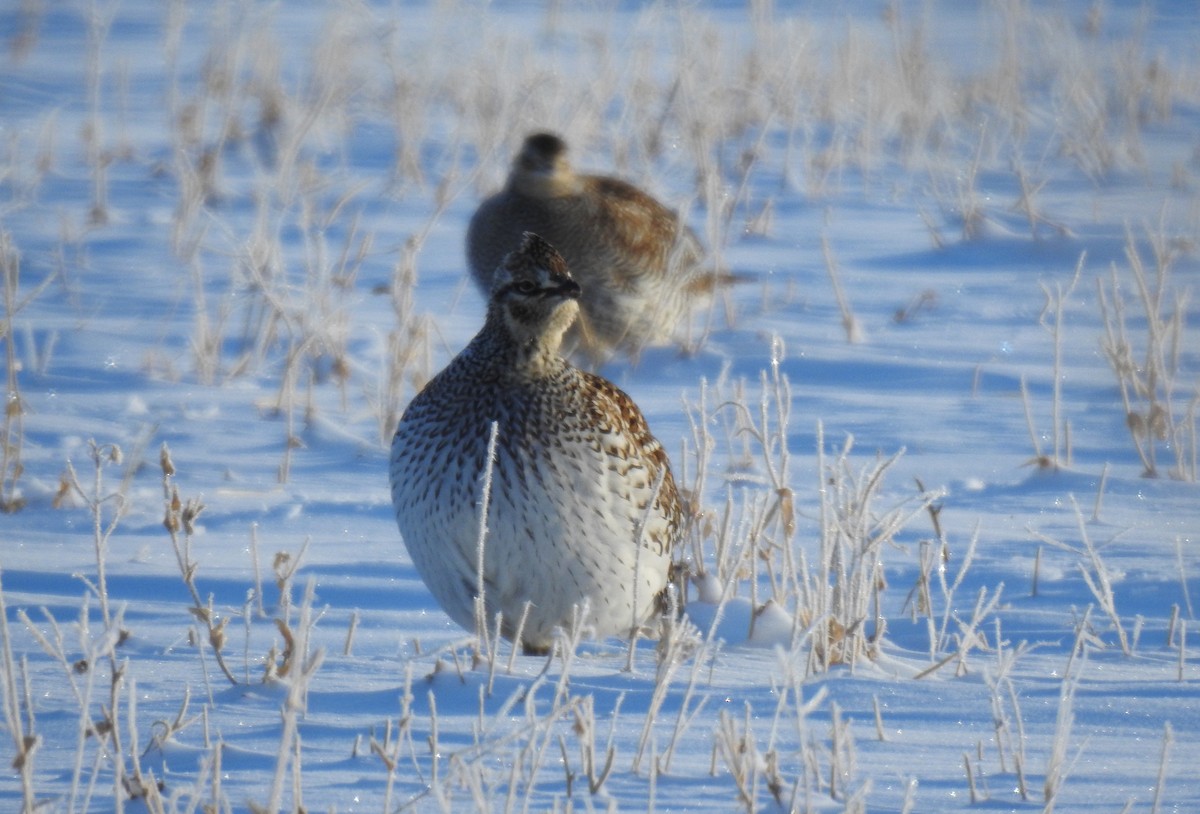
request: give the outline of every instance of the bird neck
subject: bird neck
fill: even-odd
[[[561,371],[567,364],[560,353],[564,330],[523,331],[513,326],[512,320],[497,308],[490,308],[484,326],[472,341],[465,353],[491,370],[501,372],[503,376],[525,380],[547,378]]]
[[[582,188],[582,180],[572,172],[559,170],[552,173],[534,172],[515,172],[510,179],[510,186],[516,192],[526,196],[538,198],[551,198],[564,197],[579,194]]]

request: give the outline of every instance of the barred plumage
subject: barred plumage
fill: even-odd
[[[411,401],[401,419],[392,444],[390,475],[393,502],[400,531],[418,571],[441,606],[459,624],[472,629],[476,596],[482,586],[489,623],[501,612],[505,637],[513,638],[529,603],[521,639],[527,650],[543,651],[551,645],[555,628],[572,626],[576,605],[584,609],[580,621],[599,636],[627,633],[654,618],[667,585],[672,549],[681,533],[682,511],[665,450],[652,435],[637,404],[607,380],[571,366],[560,354],[561,339],[577,316],[580,291],[560,254],[537,235],[529,234],[495,271],[485,325],[468,346]],[[492,422],[498,426],[480,587],[477,542]]]

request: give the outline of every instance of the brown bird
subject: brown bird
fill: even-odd
[[[544,652],[552,646],[555,628],[575,630],[578,625],[598,636],[626,635],[650,622],[663,608],[673,550],[682,532],[682,507],[666,453],[631,398],[604,378],[572,367],[559,353],[563,337],[577,317],[581,292],[561,254],[535,234],[527,234],[494,272],[485,324],[471,342],[406,407],[390,450],[390,484],[399,529],[417,570],[442,608],[461,626],[475,628],[477,598],[482,597],[488,627],[500,612],[504,636],[521,641],[528,652]]]
[[[630,183],[612,177],[578,174],[569,166],[566,143],[554,134],[538,133],[528,136],[514,160],[505,187],[482,202],[470,221],[467,237],[467,257],[475,281],[484,293],[490,290],[492,272],[525,231],[536,232],[561,252],[581,288],[582,317],[566,339],[567,350],[577,348],[595,362],[616,349],[634,356],[643,347],[668,343],[699,297],[712,291],[714,275],[700,267],[706,254],[697,236],[668,208]]]

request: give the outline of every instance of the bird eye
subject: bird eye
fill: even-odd
[[[526,295],[534,293],[537,289],[537,285],[533,281],[527,280],[522,280],[522,281],[515,283],[515,290],[520,293]]]

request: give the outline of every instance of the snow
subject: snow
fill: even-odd
[[[112,2],[26,4],[0,13],[0,243],[8,282],[0,334],[7,370],[0,559],[3,607],[0,808],[69,811],[309,810],[948,811],[1187,811],[1200,809],[1200,669],[1194,608],[1200,601],[1200,496],[1195,464],[1200,345],[1196,343],[1200,164],[1200,11],[1189,1],[1130,7],[1070,0],[1047,9],[948,3],[822,4],[796,12],[786,4],[257,3]],[[580,168],[622,174],[680,208],[726,266],[748,278],[694,320],[687,344],[608,361],[599,370],[636,398],[697,503],[695,579],[684,618],[664,642],[582,641],[550,661],[489,648],[446,618],[416,575],[394,525],[386,480],[390,426],[418,387],[472,337],[483,305],[466,279],[462,243],[467,219],[529,129],[562,131]],[[1179,431],[1166,441],[1143,436],[1158,474],[1147,478],[1103,342],[1117,282],[1134,360],[1180,309],[1178,344],[1162,356],[1174,390],[1157,392]],[[821,570],[836,498],[863,495],[875,472],[863,566]],[[809,613],[837,575],[862,602],[860,631]],[[164,522],[172,491],[204,506],[173,544]],[[1152,320],[1137,293],[1135,256],[1164,297]],[[856,640],[865,651],[838,664],[821,659]],[[209,612],[232,682],[217,663],[204,615]],[[1156,278],[1156,254],[1170,257],[1168,278]]]

